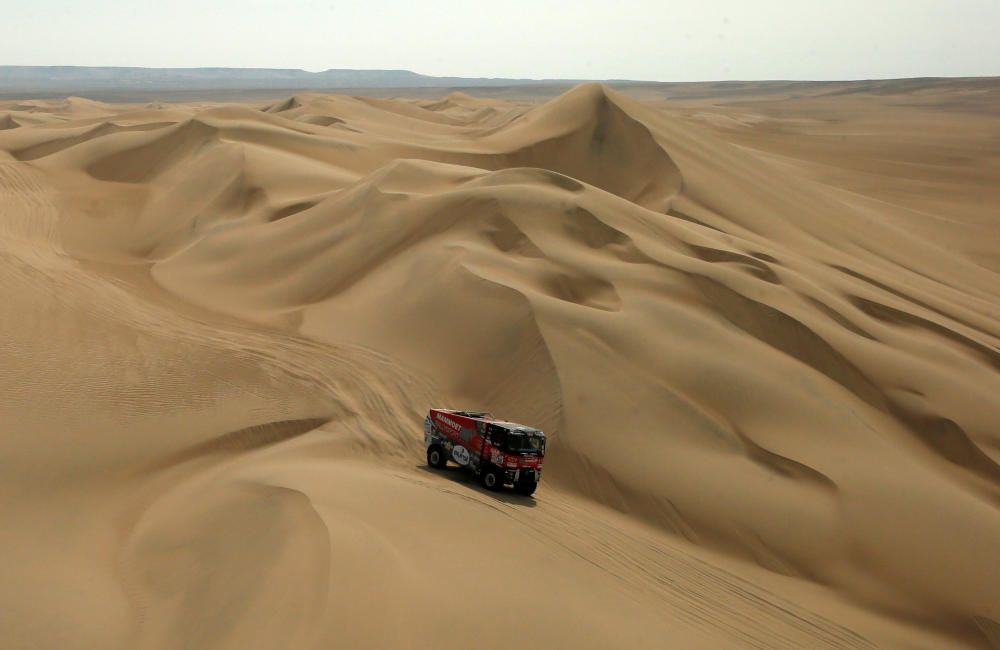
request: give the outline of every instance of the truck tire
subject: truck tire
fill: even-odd
[[[447,463],[447,457],[445,454],[443,449],[438,445],[431,445],[427,450],[427,462],[430,467],[437,469],[442,469],[446,467]]]
[[[480,475],[480,481],[484,487],[492,491],[498,491],[502,489],[504,481],[502,472],[499,468],[492,466],[487,466]]]
[[[535,491],[538,485],[536,481],[530,480],[532,481],[521,481],[515,484],[514,488],[516,493],[525,496],[531,496]]]

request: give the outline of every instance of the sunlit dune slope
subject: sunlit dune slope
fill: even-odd
[[[486,628],[516,620],[517,638],[541,647],[990,647],[1000,636],[1000,278],[955,218],[889,200],[850,172],[850,149],[828,160],[768,130],[780,118],[750,117],[731,107],[646,103],[594,84],[538,105],[452,95],[432,102],[306,94],[262,105],[119,106],[78,99],[0,104],[0,284],[5,300],[0,387],[0,498],[20,524],[0,533],[10,577],[0,589],[0,635],[34,647],[506,647],[511,640]],[[544,428],[551,440],[543,484],[534,500],[482,492],[456,471],[440,476],[422,468],[421,417],[429,405],[475,406]],[[1000,233],[997,205],[987,199],[978,213],[965,202],[960,211],[982,236]],[[865,175],[899,166],[856,152]],[[977,173],[996,183],[1000,169],[984,157]],[[933,187],[935,211],[947,205]]]

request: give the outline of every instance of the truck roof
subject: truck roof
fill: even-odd
[[[433,409],[435,410],[447,413],[468,417],[475,419],[494,421],[496,419],[490,413],[483,411],[484,412],[476,411],[468,411],[440,408]]]
[[[536,428],[517,423],[499,419],[487,412],[481,411],[468,411],[440,408],[436,408],[431,410],[452,414],[491,423],[495,426],[514,431],[521,431],[527,433],[538,434],[544,436],[544,432]]]
[[[543,432],[536,428],[512,422],[499,420],[492,420],[491,422],[494,426],[498,426],[506,429],[526,432],[529,433],[542,434]]]

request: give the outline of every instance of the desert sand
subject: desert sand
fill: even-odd
[[[1000,82],[972,83],[885,82],[865,86],[691,94],[626,93],[589,83],[547,100],[527,95],[372,98],[309,93],[267,101],[110,104],[81,98],[0,101],[0,647],[41,649],[360,648],[989,648],[1000,640]],[[429,407],[479,408],[544,429],[550,438],[545,475],[535,498],[486,492],[457,468],[435,473],[424,466],[421,420]]]

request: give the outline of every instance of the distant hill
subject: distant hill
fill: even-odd
[[[858,93],[885,94],[913,94],[946,89],[983,94],[977,105],[991,110],[997,106],[1000,78],[928,78],[840,81],[767,80],[747,81],[660,82],[588,79],[534,79],[428,76],[408,70],[377,70],[331,69],[317,73],[294,69],[244,68],[160,68],[61,66],[0,66],[0,98],[15,99],[78,96],[105,101],[149,101],[154,99],[235,101],[250,98],[272,98],[304,91],[336,91],[372,95],[393,95],[401,91],[410,96],[440,96],[440,89],[458,89],[475,95],[505,97],[532,96],[555,96],[582,82],[598,81],[632,92],[641,91],[650,96],[675,99],[727,99]]]
[[[210,89],[312,89],[448,87],[455,86],[472,87],[566,83],[580,80],[550,80],[444,77],[422,75],[408,70],[370,70],[332,69],[316,73],[295,69],[240,68],[157,68],[58,66],[0,66],[0,93],[7,95],[38,92],[49,94],[105,90],[176,91]]]

